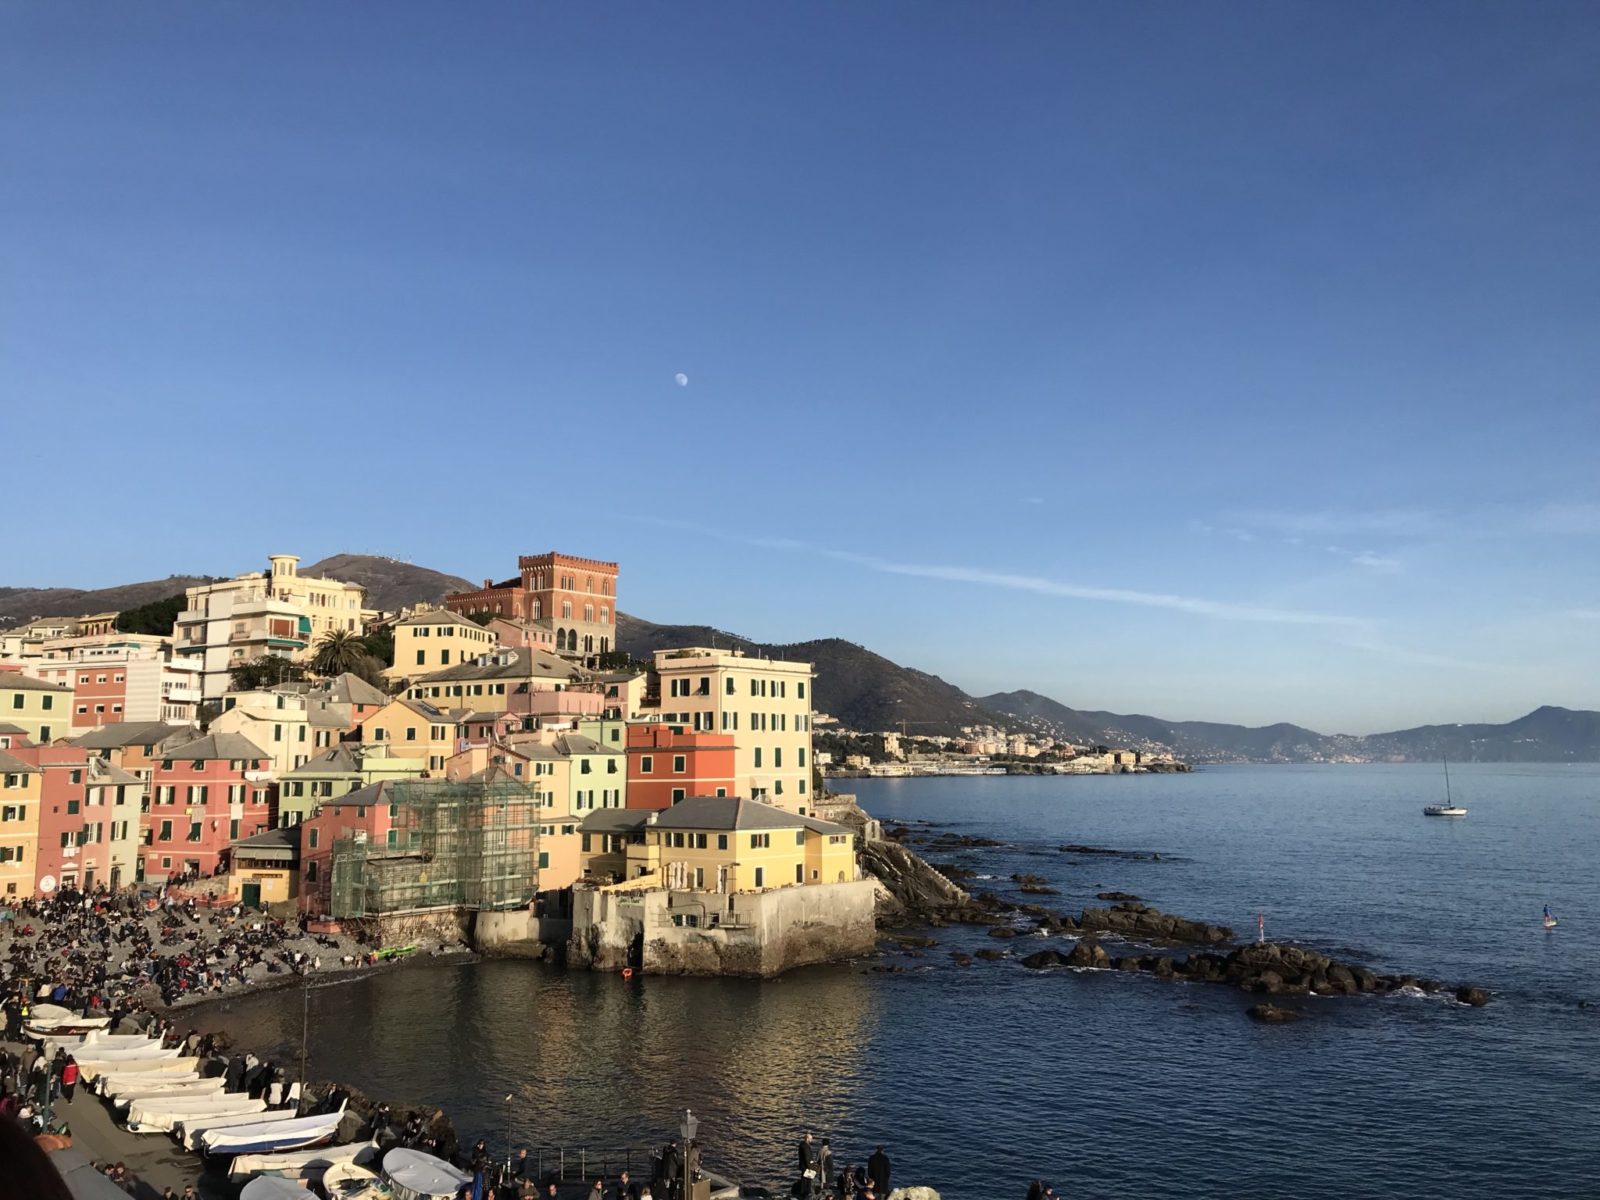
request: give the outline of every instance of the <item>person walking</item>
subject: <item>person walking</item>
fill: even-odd
[[[816,1193],[820,1195],[826,1193],[830,1187],[833,1176],[833,1159],[829,1139],[824,1136],[816,1160]]]

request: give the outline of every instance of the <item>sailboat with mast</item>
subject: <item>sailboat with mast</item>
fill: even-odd
[[[1425,806],[1423,810],[1425,815],[1439,817],[1465,817],[1468,809],[1454,804],[1451,792],[1447,760],[1443,760],[1444,776],[1447,796],[1445,803]]]

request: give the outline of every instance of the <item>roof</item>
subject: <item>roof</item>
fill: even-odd
[[[632,832],[644,828],[648,822],[649,812],[645,810],[621,808],[598,809],[585,817],[579,825],[580,833],[609,833]]]
[[[0,772],[11,774],[36,774],[40,772],[40,768],[17,758],[4,751],[0,751]]]
[[[173,725],[163,722],[125,722],[111,724],[88,732],[72,739],[73,744],[88,749],[114,749],[136,744],[155,745],[181,734],[197,735],[197,730],[192,726]]]
[[[394,622],[394,627],[418,625],[455,624],[480,628],[477,622],[447,609],[432,609],[419,611]]]
[[[482,770],[467,777],[460,782],[490,784],[509,784],[526,791],[532,792],[530,784],[506,770],[504,766],[495,762]]]
[[[310,726],[326,728],[348,728],[353,720],[353,710],[350,704],[344,702],[319,700],[307,706],[306,715],[307,722]]]
[[[659,813],[653,823],[656,828],[671,829],[750,830],[806,828],[818,833],[833,834],[847,834],[853,832],[846,827],[789,812],[760,802],[740,797],[702,797],[686,798]]]
[[[555,744],[559,752],[567,756],[604,754],[609,755],[621,755],[625,752],[619,748],[610,747],[586,735],[571,733],[558,735],[555,739]]]
[[[343,774],[358,773],[361,768],[361,759],[346,745],[333,746],[282,775],[284,779],[302,778],[327,774]]]
[[[356,675],[346,672],[329,682],[323,690],[331,700],[336,702],[361,705],[381,705],[389,702],[390,696],[379,688]]]
[[[414,678],[411,686],[430,684],[508,678],[555,678],[564,679],[581,678],[583,673],[566,660],[550,652],[528,647],[503,647],[478,657],[493,659],[507,659],[503,662],[482,662],[474,660]]]
[[[139,777],[121,768],[95,757],[89,757],[87,787],[114,786],[142,786],[143,782]]]
[[[28,731],[19,726],[7,723],[0,723],[0,734],[21,734],[25,735]]]
[[[285,828],[276,828],[239,840],[233,844],[234,859],[243,858],[292,862],[298,860],[300,847],[300,826]]]
[[[24,674],[20,671],[5,670],[0,672],[0,690],[28,690],[58,692],[70,692],[71,689],[62,684],[50,683]]]
[[[264,760],[271,757],[243,735],[227,733],[212,733],[181,744],[175,743],[162,747],[162,758],[175,760]]]

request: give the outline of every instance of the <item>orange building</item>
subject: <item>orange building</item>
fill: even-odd
[[[445,596],[445,607],[464,616],[500,617],[531,624],[553,634],[555,652],[575,656],[607,654],[615,647],[618,563],[553,553],[520,556],[518,577],[498,583],[486,579],[480,589]]]
[[[629,809],[664,810],[686,798],[700,796],[725,797],[735,795],[735,741],[731,734],[686,731],[683,727],[657,723],[641,723],[627,726],[627,781],[626,804]]]

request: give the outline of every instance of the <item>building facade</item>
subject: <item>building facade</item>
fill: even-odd
[[[356,584],[299,575],[296,555],[272,555],[267,570],[187,589],[185,610],[179,614],[174,627],[174,653],[180,660],[198,663],[204,701],[218,700],[229,688],[231,670],[263,656],[277,655],[300,661],[312,653],[318,638],[332,631],[362,633],[363,588]]]
[[[494,650],[500,641],[497,634],[448,609],[429,609],[413,613],[395,622],[392,627],[394,639],[394,665],[384,671],[385,679],[416,678],[469,662]]]
[[[733,794],[785,808],[802,815],[810,810],[812,773],[811,748],[811,712],[812,664],[752,657],[737,651],[693,647],[656,652],[653,669],[656,686],[649,689],[644,713],[689,731],[732,735],[735,746],[735,776]]]
[[[22,729],[28,740],[37,745],[46,745],[56,738],[68,736],[71,731],[73,691],[64,685],[38,679],[19,670],[0,671],[0,722]]]
[[[662,810],[693,796],[730,796],[736,794],[736,742],[731,734],[692,732],[677,726],[648,722],[627,725],[627,808]]]
[[[467,617],[476,614],[525,622],[552,633],[555,652],[579,657],[606,654],[616,648],[616,628],[618,563],[553,553],[519,556],[519,576],[501,583],[485,580],[482,588],[445,597],[445,606]]]
[[[0,898],[14,900],[31,896],[34,887],[41,812],[42,773],[37,766],[16,757],[14,752],[0,750]]]
[[[229,846],[235,841],[264,831],[270,826],[272,802],[269,756],[261,749],[239,735],[216,733],[179,745],[164,746],[151,780],[149,812],[145,815],[144,866],[143,879],[159,881],[177,875],[213,876],[227,867]]]

